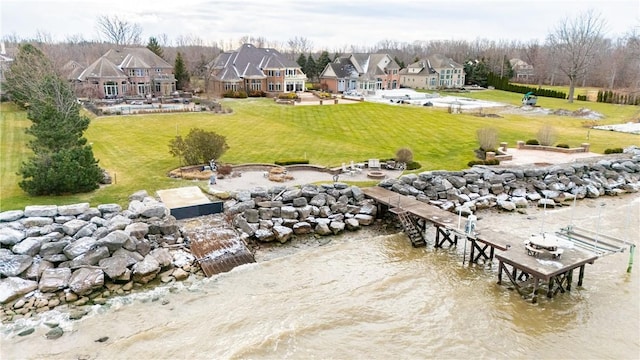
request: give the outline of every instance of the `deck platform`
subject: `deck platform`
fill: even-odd
[[[582,286],[586,264],[592,264],[599,256],[574,247],[565,248],[561,258],[555,258],[550,252],[543,252],[537,256],[528,255],[524,243],[520,246],[512,247],[507,251],[498,253],[495,256],[499,262],[498,279],[498,284],[502,284],[502,276],[503,272],[518,292],[525,297],[531,296],[532,302],[537,302],[538,289],[545,285],[547,298],[551,298],[559,292],[571,291],[573,277],[573,271],[579,267],[579,277],[577,285]],[[532,289],[528,288],[532,285]]]
[[[515,239],[512,235],[502,231],[484,230],[478,236],[468,236],[467,240],[471,242],[470,259],[470,263],[477,263],[481,261],[488,263],[493,261],[496,250],[502,251],[506,251],[511,248],[512,243],[522,242]]]
[[[464,233],[456,228],[458,221],[458,216],[434,206],[380,187],[376,187],[362,188],[363,193],[368,197],[376,201],[377,204],[387,207],[390,212],[398,214],[404,212],[409,214],[416,218],[425,220],[434,225],[436,229],[435,247],[440,248],[447,244],[451,247],[457,246],[459,236]],[[425,230],[426,224],[421,227],[415,224],[423,234]]]

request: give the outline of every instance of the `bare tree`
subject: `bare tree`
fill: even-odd
[[[559,61],[559,70],[569,78],[569,89],[568,100],[571,104],[574,99],[575,86],[576,80],[584,74],[595,54],[594,49],[596,45],[600,40],[605,23],[601,17],[590,10],[571,20],[566,19],[548,36],[547,41],[552,51]]]
[[[295,36],[287,41],[287,45],[289,50],[289,56],[291,60],[294,60],[297,55],[309,53],[313,47],[313,45],[311,41],[304,37]]]
[[[131,23],[114,16],[110,17],[106,15],[102,15],[97,18],[97,31],[106,37],[107,41],[113,42],[113,43],[118,46],[140,44],[141,40],[142,29],[140,25],[136,23]]]

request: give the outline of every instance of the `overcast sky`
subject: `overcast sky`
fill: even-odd
[[[632,30],[640,32],[640,0],[430,0],[154,0],[2,0],[0,4],[2,36],[15,35],[21,39],[35,37],[38,32],[51,36],[54,41],[62,41],[72,36],[90,40],[100,39],[95,23],[99,15],[115,16],[142,27],[145,44],[149,37],[165,34],[171,42],[178,37],[197,37],[209,44],[235,44],[243,36],[265,37],[268,41],[284,44],[294,36],[303,37],[310,41],[316,49],[340,49],[349,45],[372,46],[383,39],[410,43],[417,40],[472,40],[479,39],[528,41],[534,39],[543,41],[547,34],[565,18],[571,19],[590,9],[606,21],[606,35],[611,38],[619,37]]]

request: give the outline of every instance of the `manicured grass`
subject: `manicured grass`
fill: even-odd
[[[558,141],[575,147],[586,141],[587,129],[583,127],[584,120],[557,116],[529,116],[509,114],[499,118],[479,117],[472,114],[452,115],[441,109],[368,103],[333,106],[285,106],[266,99],[245,99],[241,100],[225,100],[223,105],[234,110],[232,114],[189,113],[103,117],[94,119],[85,135],[93,147],[95,155],[114,178],[116,183],[88,194],[59,197],[28,197],[17,185],[19,179],[15,174],[25,156],[23,129],[29,125],[24,113],[11,106],[3,105],[2,117],[1,210],[21,208],[29,204],[89,202],[93,205],[114,202],[126,205],[127,196],[142,188],[153,194],[158,189],[191,185],[195,182],[171,179],[166,176],[167,172],[181,164],[168,153],[168,142],[177,134],[186,135],[191,128],[197,127],[226,136],[230,148],[220,160],[229,163],[272,163],[278,160],[306,158],[313,164],[336,167],[344,162],[391,158],[400,147],[410,147],[413,151],[415,160],[422,164],[420,171],[439,169],[457,170],[466,168],[466,163],[474,158],[473,149],[477,148],[476,130],[485,126],[498,129],[499,140],[514,145],[516,141],[534,138],[542,125],[553,125],[559,134]],[[638,111],[637,107],[590,103],[585,107],[559,100],[542,98],[543,107],[571,109],[588,107],[607,115],[602,124],[626,122]],[[589,139],[593,151],[601,153],[608,147],[622,147],[639,143],[637,135],[591,130]],[[522,95],[497,91],[487,91],[466,96],[518,104]]]

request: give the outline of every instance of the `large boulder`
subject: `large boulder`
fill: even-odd
[[[122,248],[125,243],[129,238],[129,234],[122,230],[117,230],[110,233],[106,236],[96,241],[96,246],[106,246],[110,252],[113,252],[120,248]]]
[[[140,262],[136,263],[133,267],[133,280],[139,283],[145,284],[154,279],[161,269],[160,265],[156,259],[152,255],[148,255]]]
[[[58,213],[58,207],[55,205],[33,205],[29,206],[26,206],[24,212],[24,217],[55,217]]]
[[[0,228],[0,244],[10,246],[14,245],[26,238],[26,233],[23,231],[9,227]]]
[[[270,242],[274,240],[275,236],[274,232],[270,229],[264,229],[260,228],[262,229],[257,229],[254,234],[254,235],[258,241],[263,242]]]
[[[89,294],[95,290],[102,288],[104,284],[104,273],[101,269],[91,268],[79,268],[73,272],[69,281],[69,288],[75,293],[81,296]]]
[[[275,225],[272,230],[275,235],[276,240],[280,242],[281,243],[286,243],[291,237],[293,233],[292,229],[285,226],[277,225]]]
[[[312,229],[312,228],[311,224],[305,221],[301,221],[296,223],[293,225],[293,232],[297,235],[302,235],[311,233]]]
[[[15,277],[8,277],[8,278],[0,280],[0,304],[3,304],[7,302],[17,298],[22,295],[26,294],[38,288],[38,284],[36,281],[26,280],[21,278]]]
[[[77,219],[73,219],[64,223],[62,227],[63,231],[68,235],[73,236],[81,229],[89,223],[86,221],[81,220]]]
[[[13,277],[17,276],[29,268],[33,262],[32,256],[26,255],[4,255],[0,257],[0,275],[7,277]]]
[[[68,287],[71,276],[71,268],[51,268],[43,271],[42,276],[39,282],[38,287],[41,292],[54,292]]]
[[[172,256],[167,248],[158,248],[151,251],[150,254],[152,256],[156,259],[160,267],[163,268],[170,266],[172,263]]]
[[[355,219],[357,219],[360,225],[365,226],[372,225],[375,219],[373,216],[365,214],[357,214],[355,217]]]
[[[141,222],[135,222],[126,226],[124,230],[125,233],[138,239],[141,239],[145,237],[149,232],[149,225],[145,223]]]
[[[10,210],[8,211],[0,212],[0,222],[10,222],[18,220],[24,216],[24,211],[20,210]]]
[[[76,258],[78,256],[88,251],[90,248],[96,244],[96,239],[89,237],[85,237],[76,240],[68,245],[63,249],[63,253],[70,259]]]
[[[50,240],[45,237],[29,237],[14,245],[12,248],[13,253],[17,254],[24,255],[34,256],[39,253],[41,247],[44,242]]]
[[[102,204],[97,206],[97,208],[100,212],[102,214],[118,213],[122,211],[122,209],[120,205],[116,204]]]
[[[95,246],[90,249],[86,252],[71,260],[69,267],[74,268],[85,266],[94,266],[98,264],[100,260],[104,259],[109,257],[110,253],[106,246]]]
[[[86,211],[88,211],[90,207],[90,203],[77,203],[79,204],[75,204],[60,206],[58,206],[57,210],[59,215],[66,216],[76,216],[82,214]]]
[[[99,265],[107,276],[111,279],[114,280],[124,275],[127,270],[127,266],[129,266],[129,258],[124,256],[115,256],[99,260]],[[122,249],[120,250],[127,251]]]

